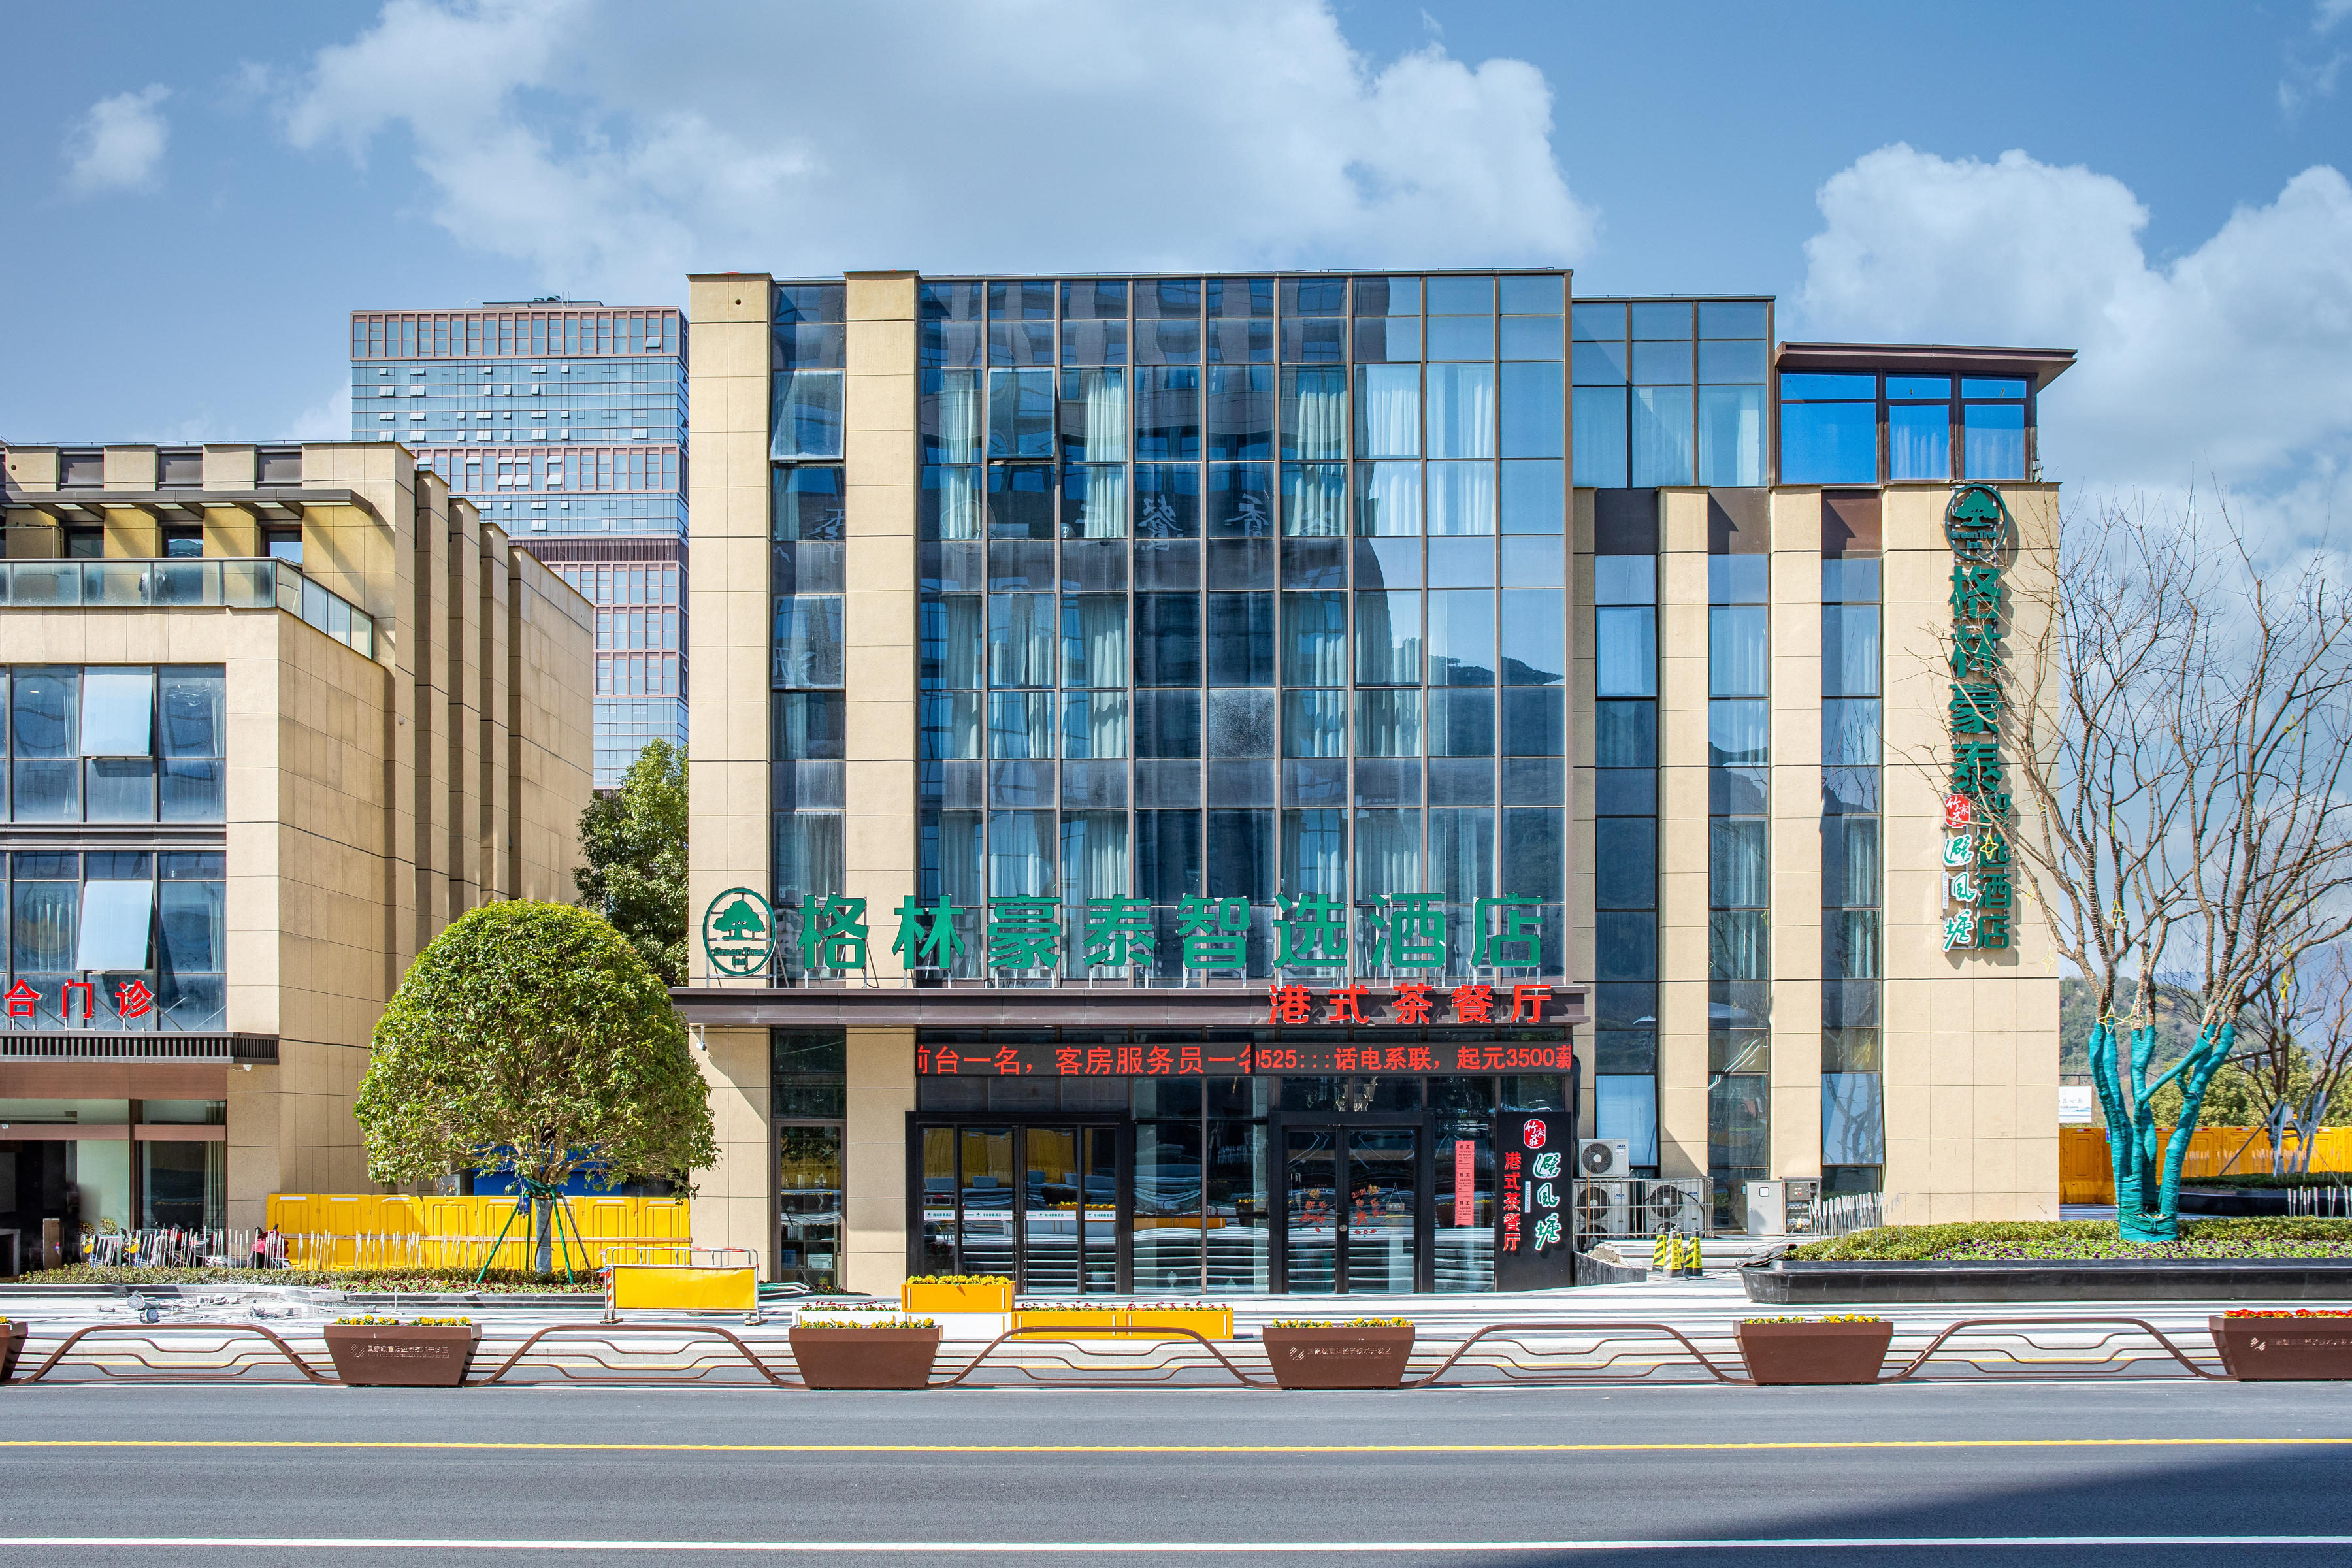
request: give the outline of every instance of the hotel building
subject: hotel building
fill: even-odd
[[[695,973],[676,994],[705,1052],[725,1154],[697,1196],[698,1239],[756,1247],[774,1278],[887,1293],[908,1272],[1011,1273],[1025,1293],[1470,1290],[1539,1281],[1524,1258],[1593,1234],[1803,1225],[1807,1204],[1857,1192],[1901,1195],[1906,1220],[2054,1216],[2057,982],[2036,917],[2013,895],[1996,821],[2006,796],[1993,669],[2020,598],[2000,589],[2055,541],[2058,500],[2036,458],[2037,395],[2072,360],[2065,351],[1779,342],[1769,298],[1580,299],[1561,271],[1101,278],[694,278],[692,895]]]

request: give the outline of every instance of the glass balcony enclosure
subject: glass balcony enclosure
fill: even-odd
[[[281,559],[203,559],[26,560],[0,563],[0,606],[28,608],[110,608],[206,606],[266,607],[274,604],[368,658],[374,657],[374,626],[371,616],[306,576],[296,563]]]

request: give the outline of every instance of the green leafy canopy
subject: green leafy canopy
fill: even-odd
[[[685,983],[688,955],[688,795],[686,754],[664,741],[649,742],[630,766],[616,791],[597,796],[583,813],[579,834],[587,862],[572,873],[582,905],[601,912],[668,985]]]
[[[412,965],[373,1033],[373,1052],[354,1110],[365,1135],[371,1178],[386,1185],[433,1180],[513,1154],[520,1170],[549,1184],[600,1162],[605,1184],[664,1177],[686,1188],[691,1172],[713,1165],[718,1155],[707,1090],[663,982],[626,940],[602,918],[573,906],[514,900],[470,910],[436,937]]]

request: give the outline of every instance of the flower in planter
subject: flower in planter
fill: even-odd
[[[1828,1314],[1814,1321],[1824,1323],[1858,1322],[1875,1323],[1886,1321],[1875,1315],[1861,1314]]]
[[[2288,1317],[2304,1318],[2336,1318],[2352,1317],[2352,1310],[2314,1309],[2298,1309],[2291,1310],[2229,1310],[2221,1315],[2230,1319],[2266,1319]]]
[[[927,1318],[878,1321],[862,1321],[837,1319],[805,1319],[798,1321],[792,1326],[820,1329],[916,1329],[939,1327],[935,1321]]]
[[[928,1275],[908,1277],[905,1283],[961,1287],[967,1286],[993,1286],[1006,1282],[1008,1277],[1000,1275]]]

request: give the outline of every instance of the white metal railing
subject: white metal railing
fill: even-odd
[[[1832,1238],[1861,1231],[1902,1223],[1903,1194],[1863,1193],[1820,1199],[1814,1204],[1813,1239]]]
[[[0,606],[97,608],[185,606],[279,607],[367,657],[374,657],[374,625],[368,614],[310,579],[293,563],[273,558],[178,559],[24,559],[0,563]]]

